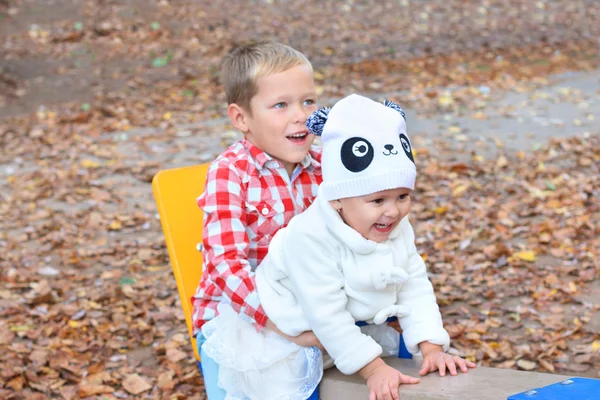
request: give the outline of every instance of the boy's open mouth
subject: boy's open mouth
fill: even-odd
[[[392,227],[392,224],[383,224],[375,223],[373,226],[377,231],[382,233],[386,233],[390,231]]]
[[[286,136],[289,140],[295,143],[301,143],[305,141],[308,135],[308,133],[306,132],[299,132],[297,133],[296,133],[289,135]]]

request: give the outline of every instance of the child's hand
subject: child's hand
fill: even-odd
[[[369,390],[369,400],[399,400],[399,391],[398,389],[401,384],[414,384],[420,382],[419,378],[410,377],[401,373],[395,369],[389,366],[379,357],[377,358],[358,371],[359,375],[365,379]]]
[[[439,370],[440,376],[446,376],[446,367],[452,376],[457,375],[457,365],[463,373],[467,373],[469,368],[476,368],[475,364],[469,361],[465,360],[458,356],[452,356],[442,351],[442,347],[425,342],[420,344],[421,351],[423,356],[423,360],[422,367],[419,373],[422,377],[428,373]]]

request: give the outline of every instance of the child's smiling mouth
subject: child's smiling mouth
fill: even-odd
[[[388,224],[384,224],[377,223],[373,224],[373,226],[375,229],[377,231],[381,233],[386,233],[390,232],[393,225],[392,223]]]

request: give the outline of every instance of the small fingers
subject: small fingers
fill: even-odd
[[[386,381],[386,383],[382,384],[380,391],[382,395],[381,398],[383,400],[396,400],[394,399],[393,399],[391,390],[390,389],[389,385]],[[378,399],[379,400],[379,396]]]
[[[400,382],[403,384],[415,384],[420,382],[420,379],[415,377],[409,376],[402,374],[401,375]]]
[[[392,382],[390,382],[389,390],[391,395],[391,399],[394,400],[399,400],[399,383],[396,381]]]
[[[430,363],[429,360],[424,360],[422,366],[422,367],[419,372],[420,375],[422,376],[426,375],[429,371],[430,367]]]
[[[444,358],[443,357],[439,359],[437,363],[437,369],[439,370],[440,376],[445,376],[446,374],[446,363]]]
[[[445,364],[447,366],[448,370],[452,376],[456,376],[457,375],[457,371],[455,361],[453,358],[447,358]]]
[[[460,369],[463,373],[469,372],[468,371],[467,362],[463,359],[461,357],[455,356],[453,358],[456,364]]]

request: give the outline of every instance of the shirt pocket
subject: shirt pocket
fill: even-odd
[[[248,232],[249,240],[260,245],[267,245],[274,234],[285,224],[284,217],[285,208],[282,200],[263,200],[256,202],[246,202]]]

